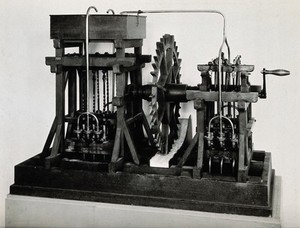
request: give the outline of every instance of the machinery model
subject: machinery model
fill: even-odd
[[[126,11],[116,15],[112,9],[105,14],[89,15],[91,10],[97,11],[95,7],[90,7],[85,15],[50,15],[50,35],[54,42],[55,57],[46,57],[46,63],[55,74],[56,86],[56,114],[44,147],[41,153],[15,167],[15,184],[11,186],[11,194],[17,194],[127,204],[261,216],[270,216],[272,212],[272,195],[274,183],[274,171],[271,165],[271,153],[254,149],[252,141],[252,128],[255,121],[252,115],[252,104],[266,97],[266,75],[286,76],[290,72],[285,70],[262,70],[264,86],[250,85],[250,78],[255,66],[242,64],[240,55],[231,60],[225,27],[225,17],[219,11],[207,10],[172,11]],[[142,68],[153,58],[142,53],[143,40],[146,36],[146,13],[210,13],[221,15],[224,20],[223,40],[219,52],[212,61],[197,66],[200,75],[199,84],[189,85],[181,83],[181,61],[174,36],[166,34],[157,42],[152,71],[153,83],[143,84]],[[193,101],[196,118],[196,129],[193,133],[191,118],[180,118],[180,104]],[[90,43],[101,45],[110,43],[113,47],[111,52],[98,53],[91,50]],[[76,52],[67,54],[67,48],[71,48]]]

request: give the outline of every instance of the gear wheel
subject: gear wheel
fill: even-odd
[[[181,59],[178,58],[179,53],[177,51],[178,48],[174,40],[174,36],[166,34],[156,44],[156,55],[154,58],[155,63],[152,64],[154,71],[150,72],[153,77],[153,82],[154,86],[152,87],[151,96],[150,95],[151,100],[150,107],[151,105],[150,115],[151,117],[150,126],[159,149],[162,154],[167,154],[173,144],[174,140],[178,138],[178,129],[179,119],[178,121],[180,107],[178,102],[166,101],[165,96],[166,88],[167,84],[180,84],[180,69]]]

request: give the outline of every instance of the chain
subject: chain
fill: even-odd
[[[96,75],[95,71],[92,72],[93,74],[92,78],[93,82],[93,112],[95,112],[96,106],[96,99],[95,101],[96,97],[96,77],[95,73]]]
[[[81,74],[81,85],[80,83],[81,89],[81,98],[82,110],[81,110],[82,112],[86,111],[86,107],[85,102],[86,98],[85,94],[86,90],[84,84],[85,86],[85,76],[84,78]]]
[[[97,79],[96,77],[97,83],[96,81],[97,87],[97,103],[98,109],[96,110],[100,111],[100,90],[99,75],[99,71],[97,71],[96,75]]]
[[[108,72],[106,72],[106,82],[107,96],[106,107],[107,105],[107,113],[109,110],[109,83]]]
[[[106,77],[107,72],[106,71],[102,71],[103,75],[102,77],[103,83],[103,112],[105,112],[106,97],[106,87],[105,83]]]

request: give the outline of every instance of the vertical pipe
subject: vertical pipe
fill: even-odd
[[[94,9],[97,13],[98,11],[95,6],[91,6],[87,9],[86,16],[86,52],[85,50],[86,58],[86,71],[87,79],[86,83],[87,89],[87,109],[86,107],[87,113],[87,130],[89,130],[89,118],[88,113],[90,112],[89,101],[89,67],[89,16],[90,10]]]

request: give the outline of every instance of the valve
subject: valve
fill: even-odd
[[[80,139],[80,135],[82,131],[82,129],[78,129],[80,128],[78,126],[76,130],[73,131],[76,133],[78,139]]]
[[[208,144],[209,148],[212,144],[212,141],[214,137],[214,136],[213,132],[208,132],[208,135],[204,137],[206,138],[204,139],[207,139]]]
[[[237,144],[238,140],[236,134],[233,134],[232,136],[231,143],[232,141],[232,146],[234,149]]]
[[[83,131],[85,132],[85,133],[88,140],[90,139],[90,136],[92,132],[93,131],[88,129]]]
[[[220,135],[221,136],[217,137],[219,141],[221,149],[222,148],[223,148],[225,144],[225,134],[224,133],[220,133]]]
[[[282,69],[271,70],[267,70],[264,68],[261,72],[263,75],[263,88],[260,93],[259,96],[261,98],[265,98],[267,97],[266,92],[266,75],[268,74],[278,76],[285,76],[290,75],[290,71]]]

